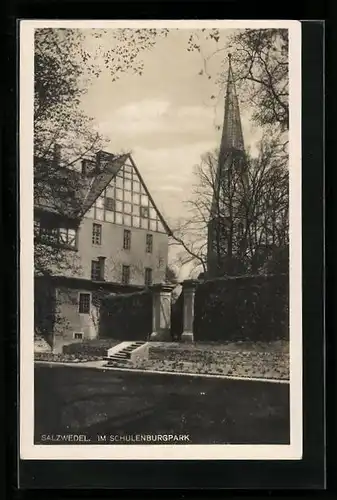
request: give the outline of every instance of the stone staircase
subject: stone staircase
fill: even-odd
[[[146,346],[144,345],[148,343],[144,341],[136,341],[132,342],[124,342],[116,346],[108,351],[108,356],[103,359],[108,362],[106,366],[127,365],[132,361],[132,354],[141,347]]]

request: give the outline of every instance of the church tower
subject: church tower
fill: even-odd
[[[240,193],[247,182],[245,153],[239,105],[231,62],[231,54],[228,54],[228,71],[224,118],[217,168],[213,190],[212,202],[208,227],[207,266],[207,277],[214,277],[226,274],[237,274],[234,263],[236,255],[239,251],[244,230],[242,216],[240,217]]]

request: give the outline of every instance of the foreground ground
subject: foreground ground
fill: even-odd
[[[128,368],[133,368],[152,371],[179,372],[199,374],[210,374],[233,377],[276,379],[289,380],[289,343],[285,341],[263,342],[245,342],[196,342],[192,344],[172,342],[151,342],[148,355],[129,364]],[[108,348],[120,342],[116,340],[104,339],[73,344],[67,347],[65,352],[61,354],[41,353],[35,353],[35,360],[69,363],[79,362],[91,364],[95,361],[101,360],[107,356]],[[124,363],[117,360],[108,364],[117,368],[123,367]]]
[[[35,368],[35,433],[36,443],[40,443],[42,434],[77,433],[85,434],[91,439],[91,443],[96,442],[98,434],[119,434],[128,435],[137,433],[166,434],[189,434],[191,444],[203,443],[260,444],[289,444],[289,384],[250,381],[215,379],[209,378],[97,370],[83,367],[73,367],[37,364]]]

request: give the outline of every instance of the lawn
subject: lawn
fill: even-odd
[[[254,342],[244,341],[240,342],[196,342],[192,344],[168,342],[149,342],[149,354],[127,365],[129,369],[139,369],[153,371],[177,372],[218,375],[236,377],[289,380],[289,343],[285,341],[263,342]],[[72,344],[65,347],[64,353],[35,353],[35,361],[41,361],[71,363],[83,363],[102,360],[107,354],[108,348],[116,345],[121,341],[102,339]],[[125,367],[125,362],[109,361],[109,365],[118,368]]]
[[[97,370],[83,367],[73,367],[35,364],[35,442],[40,444],[42,434],[73,433],[86,434],[94,444],[98,434],[189,434],[191,444],[289,444],[289,385],[265,382],[216,379],[197,377]]]
[[[178,372],[221,375],[222,376],[289,380],[289,342],[279,342],[237,342],[215,343],[197,342],[192,344],[164,342],[160,343],[150,342],[149,359],[139,359],[132,367],[158,371],[174,371]]]

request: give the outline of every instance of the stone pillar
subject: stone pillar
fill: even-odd
[[[181,336],[181,341],[190,342],[194,341],[193,325],[194,317],[194,304],[196,287],[199,281],[190,279],[183,282],[183,332]]]
[[[154,341],[171,341],[171,294],[174,287],[173,285],[164,283],[156,284],[151,287],[152,293],[152,331],[149,340]]]

